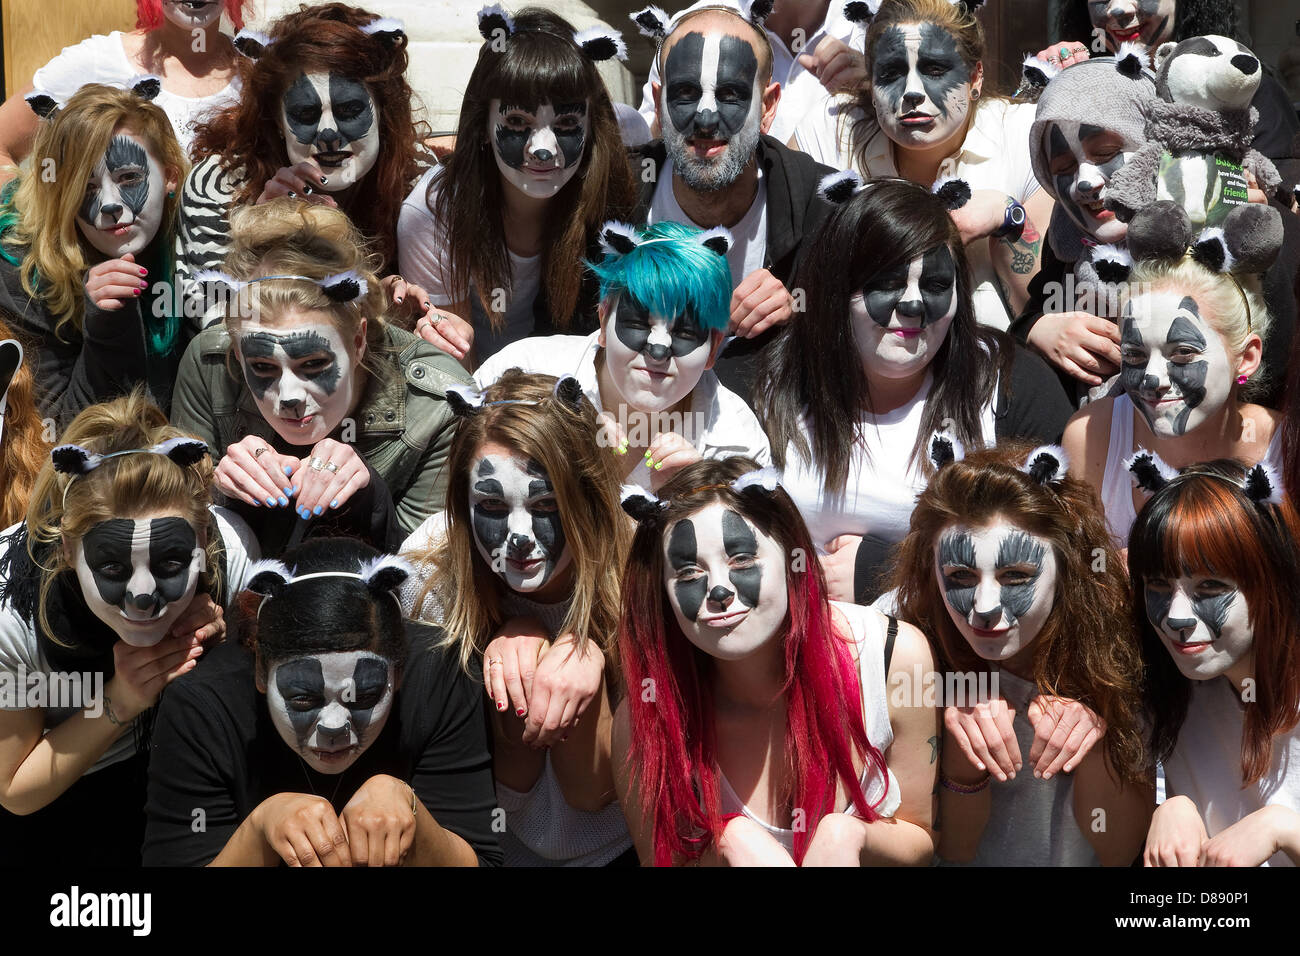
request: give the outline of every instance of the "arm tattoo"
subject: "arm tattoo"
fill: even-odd
[[[114,712],[112,706],[111,699],[105,692],[104,697],[104,711],[111,724],[118,726],[123,726],[127,723],[119,719]]]
[[[1014,241],[1008,238],[1002,240],[1010,249],[1012,256],[1011,268],[1012,272],[1018,275],[1032,275],[1041,250],[1042,237],[1031,220],[1027,218],[1020,238]]]

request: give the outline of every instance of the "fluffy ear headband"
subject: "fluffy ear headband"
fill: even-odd
[[[224,285],[237,294],[245,288],[255,283],[272,280],[285,280],[306,281],[318,286],[331,301],[342,304],[354,302],[368,293],[367,280],[354,270],[350,270],[316,279],[310,276],[282,274],[261,276],[246,280],[240,280],[220,270],[197,270],[192,277],[196,283]]]
[[[670,19],[663,9],[657,6],[650,5],[630,15],[630,19],[634,22],[641,34],[657,42],[661,42],[666,38],[670,23]]]
[[[487,402],[484,395],[472,386],[462,385],[450,385],[445,390],[446,400],[456,418],[464,418],[475,414],[484,408],[508,404],[537,405],[541,403],[534,400],[507,399]],[[573,376],[567,374],[558,378],[552,393],[552,397],[574,411],[580,410],[585,397],[580,382]]]
[[[826,175],[819,183],[817,194],[833,205],[842,205],[857,195],[884,181],[897,182],[904,181],[895,179],[883,180],[874,179],[865,181],[853,169]],[[943,204],[948,211],[956,211],[970,201],[972,191],[968,182],[956,177],[942,177],[933,184],[931,191]]]
[[[715,489],[729,488],[739,496],[747,491],[769,497],[780,486],[781,473],[770,465],[744,474],[729,482],[700,486],[681,494],[692,494]],[[640,524],[660,520],[669,506],[670,501],[661,499],[649,491],[637,485],[625,484],[622,489],[621,504],[625,512]]]
[[[257,611],[258,618],[267,601],[281,596],[290,585],[307,580],[332,577],[360,580],[375,597],[387,593],[397,602],[400,613],[401,603],[396,592],[414,571],[408,561],[397,555],[385,554],[360,563],[358,571],[324,571],[298,575],[279,560],[269,559],[259,560],[252,565],[246,589],[263,596]]]
[[[243,28],[233,37],[233,44],[238,52],[249,59],[255,60],[260,59],[275,42],[268,34],[249,28]],[[359,27],[360,32],[368,36],[373,36],[388,46],[395,46],[399,39],[406,37],[403,20],[394,18],[378,17],[368,23]]]
[[[846,19],[855,24],[868,24],[879,11],[881,0],[850,0],[843,4],[843,12]],[[973,16],[978,9],[983,6],[986,0],[949,0],[950,4],[961,8],[964,13]]]
[[[1068,471],[1068,458],[1062,447],[1055,445],[1043,445],[1032,450],[1019,468],[1039,485],[1058,483],[1066,478]],[[933,433],[928,444],[928,455],[936,470],[940,470],[947,465],[965,458],[965,450],[963,444],[950,430],[940,430]]]
[[[629,224],[610,219],[600,229],[600,244],[603,252],[608,256],[620,256],[631,252],[640,246],[664,242],[678,242],[682,240],[664,238],[646,239],[640,230]],[[730,249],[733,241],[732,234],[724,227],[716,227],[696,233],[690,239],[704,246],[719,255],[725,256]]]
[[[610,59],[627,60],[627,48],[620,32],[600,26],[594,26],[585,30],[575,32],[572,36],[573,41],[589,59],[595,62],[602,62]],[[493,3],[482,7],[477,14],[479,32],[486,42],[509,40],[516,32],[515,22],[502,5]]]
[[[109,459],[133,454],[151,454],[163,456],[184,468],[196,463],[209,453],[208,446],[200,440],[181,436],[177,436],[147,448],[127,449],[100,455],[75,444],[66,444],[55,447],[50,453],[54,471],[71,476],[63,489],[63,502],[65,509],[68,492],[77,479],[91,472]]]
[[[928,443],[928,455],[936,470],[940,469],[953,462],[963,460],[965,456],[964,444],[951,432],[946,430],[938,430],[933,433]]]
[[[66,105],[66,100],[56,99],[52,94],[38,90],[34,90],[23,97],[29,106],[37,116],[43,119],[51,118]],[[147,102],[152,102],[161,91],[161,81],[159,77],[149,74],[134,76],[119,87],[129,91],[139,98]],[[119,84],[113,83],[104,85],[119,86]]]
[[[1130,473],[1134,485],[1142,490],[1149,497],[1171,484],[1193,477],[1207,477],[1227,481],[1245,492],[1248,499],[1259,508],[1268,505],[1281,505],[1284,497],[1284,488],[1281,480],[1271,465],[1262,461],[1249,468],[1240,482],[1222,475],[1201,471],[1179,471],[1171,467],[1153,452],[1141,449],[1124,460],[1124,466]]]

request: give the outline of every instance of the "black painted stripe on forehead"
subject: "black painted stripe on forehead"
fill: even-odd
[[[494,478],[486,478],[476,482],[474,486],[475,491],[481,494],[491,496],[500,497],[504,497],[504,490],[500,481]]]
[[[309,330],[300,330],[283,334],[264,331],[248,332],[241,336],[241,347],[246,355],[265,357],[273,355],[277,345],[291,358],[300,358],[320,352],[326,352],[333,356],[334,351],[329,340],[315,331]]]
[[[529,482],[527,495],[531,499],[547,495],[553,493],[553,489],[549,481],[544,479],[535,479]]]
[[[496,471],[494,464],[488,458],[482,459],[477,468],[477,474],[480,476],[494,475]]]
[[[1023,531],[1015,531],[1004,536],[999,545],[997,567],[1002,568],[1023,564],[1041,565],[1045,557],[1045,547]]]
[[[949,566],[974,568],[976,564],[975,546],[972,536],[967,532],[947,532],[940,540],[940,565]]]
[[[276,685],[282,697],[288,698],[300,693],[322,696],[324,692],[324,680],[321,662],[316,658],[308,657],[286,661],[280,664],[276,671]]]
[[[677,569],[695,564],[697,560],[698,550],[694,523],[689,519],[681,519],[672,529],[669,535],[669,543],[667,553],[670,564],[673,568]]]
[[[382,661],[369,657],[363,657],[356,661],[353,680],[358,699],[368,694],[381,693],[387,687],[389,667]]]
[[[918,49],[918,56],[933,56],[938,55],[946,58],[953,57],[961,59],[955,35],[943,26],[929,21],[925,21],[920,24],[920,45]]]
[[[87,531],[82,540],[82,547],[88,563],[93,564],[106,559],[117,560],[129,564],[135,528],[135,520],[118,518],[100,522]]]
[[[921,279],[922,283],[932,279],[939,279],[949,284],[955,281],[956,275],[956,264],[951,252],[947,245],[940,245],[924,254]]]
[[[192,526],[182,518],[174,516],[162,518],[151,519],[149,523],[150,560],[157,560],[162,556],[183,551],[187,554],[192,554],[197,544],[197,536]]]
[[[722,534],[724,549],[728,556],[756,553],[758,545],[757,538],[754,531],[746,520],[741,515],[730,509],[723,511],[721,519]]]
[[[1193,314],[1199,319],[1201,316],[1198,305],[1195,299],[1190,296],[1184,296],[1179,304],[1179,310]]]
[[[1166,339],[1166,343],[1175,344],[1191,344],[1203,350],[1208,344],[1205,337],[1192,321],[1181,315],[1174,319],[1169,328]]]
[[[106,151],[105,160],[108,170],[113,171],[126,167],[136,167],[147,170],[148,166],[148,157],[146,151],[140,144],[125,136],[118,135],[111,140]]]
[[[1068,154],[1073,155],[1072,151],[1066,138],[1060,128],[1059,124],[1053,123],[1049,129],[1049,152],[1050,158],[1055,158],[1059,156]]]

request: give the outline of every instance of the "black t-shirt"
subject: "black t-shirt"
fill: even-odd
[[[147,823],[143,853],[145,866],[206,865],[217,856],[246,817],[266,798],[281,792],[315,793],[330,799],[336,812],[341,811],[363,782],[377,774],[387,774],[409,783],[439,825],[465,839],[478,855],[480,865],[501,865],[502,853],[491,822],[496,800],[481,689],[462,671],[454,650],[436,647],[441,631],[408,621],[408,657],[390,717],[377,738],[341,776],[316,773],[284,742],[271,721],[266,699],[255,687],[253,654],[233,641],[211,651],[204,666],[176,681],[163,696],[153,734],[146,809]]]

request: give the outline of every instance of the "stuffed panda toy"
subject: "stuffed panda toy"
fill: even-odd
[[[1251,147],[1258,114],[1250,105],[1263,76],[1260,61],[1244,45],[1223,36],[1203,36],[1161,45],[1156,52],[1157,98],[1143,105],[1148,143],[1111,179],[1105,204],[1130,225],[1127,239],[1134,258],[1178,258],[1189,248],[1203,242],[1213,245],[1212,257],[1225,259],[1232,271],[1263,272],[1274,262],[1282,241],[1281,215],[1267,205],[1248,203],[1246,173],[1250,173],[1266,195],[1273,195],[1282,180],[1272,162]],[[1140,64],[1126,64],[1122,56],[1119,68],[1140,69]]]

